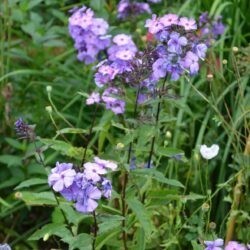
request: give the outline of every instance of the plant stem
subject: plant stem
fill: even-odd
[[[244,184],[244,180],[243,182],[244,176],[244,172],[241,171],[237,178],[237,182],[234,188],[233,196],[233,200],[230,213],[229,220],[228,220],[226,236],[225,243],[227,244],[233,237],[235,227],[237,215],[234,213],[239,207],[242,195],[242,187]],[[249,155],[250,153],[250,135],[249,135],[246,141],[245,149],[244,151],[244,155]]]
[[[151,142],[150,151],[149,155],[148,160],[147,168],[150,168],[152,157],[154,150],[154,148],[156,136],[154,135]],[[162,96],[160,92],[159,94],[159,101],[157,106],[156,119],[156,127],[157,127],[159,119],[160,110],[161,106],[161,102]],[[162,90],[164,90],[166,81],[166,77],[165,79],[162,87]]]
[[[95,211],[92,212],[94,221],[93,231],[93,234],[94,238],[92,244],[92,250],[95,250],[95,245],[96,239],[98,228],[96,217],[96,215]]]
[[[95,108],[93,118],[89,131],[87,138],[87,143],[85,147],[81,163],[81,167],[82,167],[85,161],[86,156],[88,147],[90,140],[91,135],[92,133],[96,118],[97,111],[97,107],[98,107],[96,104]]]
[[[127,250],[128,249],[127,244],[127,234],[125,229],[126,223],[125,219],[126,215],[126,188],[128,180],[128,174],[127,170],[125,170],[122,179],[122,188],[121,193],[122,211],[122,215],[124,218],[122,221],[122,238],[123,242],[124,250]],[[138,100],[141,86],[139,85],[136,96],[135,105],[133,115],[134,120],[136,117],[138,106]],[[132,151],[133,142],[134,141],[130,142],[128,152],[127,164],[130,164],[130,160]]]

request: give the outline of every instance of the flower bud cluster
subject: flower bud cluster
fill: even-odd
[[[88,162],[84,164],[84,172],[78,172],[74,169],[72,163],[61,163],[57,162],[56,167],[52,169],[48,179],[49,186],[51,186],[55,192],[59,192],[66,200],[74,202],[76,210],[83,213],[93,212],[98,206],[98,201],[103,197],[109,199],[111,196],[112,186],[110,180],[103,176],[108,173],[108,170],[116,171],[117,164],[111,161],[101,159],[97,157],[94,157],[94,162]]]
[[[109,46],[110,42],[110,38],[107,33],[109,26],[107,22],[103,18],[94,18],[94,12],[89,8],[84,7],[80,8],[76,8],[72,10],[72,14],[69,19],[69,32],[75,43],[74,45],[78,52],[77,56],[78,60],[83,61],[87,64],[91,64],[91,63],[95,62],[99,52],[105,49]]]
[[[213,19],[208,16],[208,12],[205,12],[200,15],[198,24],[201,35],[208,47],[209,46],[210,46],[213,40],[215,40],[219,37],[218,36],[223,34],[225,30],[225,26],[222,22],[222,17],[220,16],[214,19]]]
[[[117,6],[118,18],[123,19],[129,18],[130,17],[134,17],[141,14],[146,13],[151,13],[151,9],[148,3],[145,3],[128,0],[121,0],[118,4]]]

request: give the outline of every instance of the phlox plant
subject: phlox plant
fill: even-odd
[[[115,5],[114,20],[98,13],[87,4],[71,8],[67,14],[68,35],[71,39],[74,64],[81,66],[89,81],[89,85],[77,89],[77,97],[81,102],[82,114],[74,124],[74,114],[67,114],[59,108],[55,98],[56,86],[46,85],[46,92],[49,104],[44,108],[56,131],[54,138],[45,138],[38,132],[41,124],[31,125],[23,118],[17,119],[14,125],[17,137],[29,144],[38,164],[43,170],[43,178],[35,178],[23,181],[16,188],[15,197],[18,201],[22,200],[28,206],[41,206],[41,210],[51,210],[52,217],[29,234],[29,241],[36,242],[31,247],[44,247],[64,249],[104,249],[108,250],[119,249],[129,250],[158,249],[201,249],[212,250],[249,249],[249,231],[245,235],[243,230],[238,230],[238,221],[249,222],[249,217],[244,210],[245,195],[241,188],[247,187],[246,181],[249,175],[249,168],[247,161],[249,151],[246,135],[235,130],[233,136],[230,132],[230,119],[225,118],[219,111],[220,93],[215,101],[211,83],[213,79],[211,61],[217,60],[216,47],[228,29],[223,20],[223,16],[212,15],[207,12],[190,15],[180,15],[173,11],[155,12],[162,3],[158,0],[142,1],[123,0]],[[231,142],[234,147],[243,148],[244,153],[231,155],[234,170],[233,175],[217,170],[219,162],[226,163]],[[201,119],[200,114],[192,114],[192,108],[206,113],[198,131],[187,130],[188,126],[184,118],[190,115],[195,120]],[[140,33],[136,34],[125,28],[129,21],[142,18]],[[212,111],[220,131],[224,129],[221,135],[209,132],[209,122]],[[242,88],[237,98],[243,97],[247,89],[246,84]],[[113,6],[111,2],[103,7],[112,11]],[[228,87],[221,95],[226,96],[232,87]],[[229,139],[227,146],[222,141],[227,135]],[[217,206],[222,210],[222,216],[216,213]],[[218,182],[213,180],[216,171],[218,171]],[[209,88],[211,98],[204,90]],[[37,186],[42,185],[40,189],[28,189]],[[188,141],[188,138],[198,138],[194,141]],[[236,60],[233,51],[231,60]],[[74,104],[73,99],[67,107]],[[244,116],[239,109],[240,118]],[[225,206],[219,203],[228,202]],[[70,74],[72,78],[77,76]],[[201,86],[205,82],[207,86]]]

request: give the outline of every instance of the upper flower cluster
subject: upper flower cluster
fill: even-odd
[[[73,168],[73,164],[69,163],[56,163],[56,167],[51,170],[51,173],[48,178],[48,182],[51,187],[52,185],[53,191],[60,192],[63,197],[69,201],[75,201],[75,207],[77,211],[85,213],[94,211],[98,205],[97,200],[101,199],[102,195],[105,198],[110,198],[111,196],[112,186],[110,181],[103,176],[108,173],[108,170],[116,170],[117,164],[113,162],[94,157],[94,162],[88,162],[84,164],[84,172],[76,172]]]
[[[196,35],[197,25],[195,19],[184,17],[180,17],[174,14],[167,14],[161,17],[152,16],[152,19],[148,19],[145,26],[151,34],[153,34],[158,43],[156,50],[155,62],[153,64],[152,73],[150,82],[157,82],[161,78],[165,78],[168,74],[174,81],[179,79],[181,75],[187,72],[191,75],[197,74],[199,70],[199,61],[205,58],[207,49],[207,45]]]
[[[91,94],[87,100],[87,104],[100,103],[100,102],[104,103],[107,109],[112,110],[115,114],[119,114],[124,113],[125,107],[125,102],[121,99],[122,94],[122,90],[120,86],[115,85],[114,80],[116,76],[120,76],[123,74],[132,70],[132,62],[138,50],[131,37],[131,36],[124,34],[119,34],[113,37],[112,44],[107,51],[108,53],[108,59],[103,61],[96,66],[97,71],[95,75],[95,83],[99,88],[106,87],[101,96],[100,94],[95,92]]]
[[[117,6],[118,18],[124,19],[133,16],[133,17],[135,16],[144,13],[151,13],[151,10],[149,4],[147,3],[134,2],[129,0],[121,0]]]
[[[94,12],[90,9],[84,6],[81,8],[72,10],[73,13],[69,19],[69,32],[71,36],[75,42],[75,47],[78,51],[77,57],[80,61],[84,61],[87,64],[93,63],[96,59],[97,56],[100,51],[105,49],[109,46],[110,42],[110,37],[106,35],[109,27],[108,23],[103,19],[94,17]]]

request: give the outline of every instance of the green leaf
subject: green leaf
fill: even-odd
[[[53,193],[51,192],[43,192],[37,193],[25,191],[19,193],[19,198],[24,201],[27,205],[35,205],[39,206],[46,205],[51,205],[55,206],[57,204]]]
[[[9,167],[12,166],[21,166],[22,164],[22,158],[18,156],[10,155],[1,155],[0,158],[0,162],[5,164],[9,166]]]
[[[21,150],[25,149],[24,148],[24,144],[17,140],[11,138],[7,138],[6,136],[5,141],[14,148]]]
[[[121,223],[124,218],[124,217],[117,215],[112,215],[108,216],[108,215],[101,219],[102,221],[102,222],[98,224],[99,230],[98,229],[98,234],[101,234],[99,235],[115,230],[113,229],[119,228],[121,227]]]
[[[46,184],[48,183],[48,180],[47,179],[37,178],[31,178],[33,179],[26,180],[21,183],[17,186],[16,186],[14,190],[23,189],[21,188],[33,186],[35,185]]]
[[[60,224],[51,223],[44,226],[29,237],[28,240],[33,241],[40,240],[38,239],[44,238],[48,239],[51,235],[55,235],[63,239],[69,237],[69,235],[71,235],[70,231],[66,228],[66,226],[60,223]]]
[[[106,243],[110,240],[112,240],[113,241],[115,237],[121,233],[121,229],[120,228],[116,228],[112,231],[109,231],[106,233],[99,235],[97,235],[96,241],[96,245],[95,249],[97,250],[101,250],[105,243]]]
[[[82,250],[92,250],[92,239],[91,235],[85,234],[86,233],[81,233],[76,236],[72,237],[73,236],[66,237],[65,239],[61,239],[65,242],[69,244],[69,250],[73,250],[77,249]]]
[[[137,218],[145,233],[146,238],[149,238],[152,233],[154,229],[153,225],[150,219],[150,215],[149,214],[142,203],[138,200],[135,198],[129,198],[128,200],[127,198],[127,203],[130,209],[133,211]]]
[[[158,147],[156,150],[157,155],[160,155],[168,157],[175,157],[177,155],[183,155],[184,157],[184,152],[182,150],[174,148],[169,147],[163,148],[165,147]]]
[[[82,220],[88,218],[92,217],[91,215],[85,214],[80,213],[75,210],[70,203],[63,203],[61,201],[59,207],[64,211],[67,218],[69,222],[77,226]]]
[[[58,135],[63,134],[84,134],[89,133],[87,130],[79,128],[66,128],[56,131],[57,136]]]
[[[60,140],[46,139],[41,139],[40,137],[40,141],[44,144],[53,149],[59,152],[64,155],[66,155],[75,159],[80,160],[82,159],[83,154],[85,150],[83,147],[74,147],[68,143],[65,142]],[[87,155],[91,155],[92,154],[92,150],[88,149],[87,151]]]
[[[143,177],[147,177],[148,176],[158,181],[158,182],[167,184],[172,186],[184,188],[184,185],[180,182],[179,181],[174,179],[170,179],[166,178],[163,174],[155,169],[146,169],[142,168],[144,169],[136,169],[130,172],[130,174],[134,175],[138,175]]]

